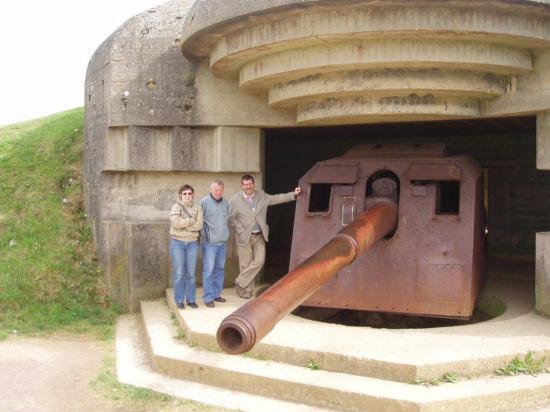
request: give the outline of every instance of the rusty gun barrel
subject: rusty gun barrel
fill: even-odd
[[[260,296],[248,302],[224,319],[218,328],[217,335],[218,344],[226,352],[232,354],[240,354],[251,350],[257,342],[270,332],[277,322],[301,304],[328,280],[366,251],[376,242],[393,230],[397,221],[397,206],[391,200],[380,200],[359,216],[310,257],[276,283]]]

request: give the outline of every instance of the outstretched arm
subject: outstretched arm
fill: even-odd
[[[275,195],[268,195],[268,205],[274,205],[289,202],[295,200],[296,196],[297,196],[301,193],[301,189],[300,187],[296,187],[293,191],[288,193]]]

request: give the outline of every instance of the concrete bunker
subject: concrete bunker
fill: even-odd
[[[489,207],[488,253],[503,256],[536,256],[537,310],[550,315],[550,282],[546,262],[550,257],[544,201],[545,175],[533,169],[550,170],[549,64],[550,54],[550,8],[546,2],[497,0],[486,2],[453,1],[427,8],[424,1],[375,2],[354,0],[322,1],[269,0],[250,3],[174,0],[131,19],[102,44],[90,62],[86,80],[86,208],[113,296],[126,310],[137,310],[141,298],[160,296],[169,282],[165,214],[178,183],[184,180],[194,185],[201,196],[212,178],[225,179],[227,196],[238,191],[240,174],[252,172],[260,184],[273,193],[286,190],[317,161],[342,155],[353,143],[445,143],[455,153],[471,155],[482,164]],[[292,213],[283,206],[270,217],[279,230],[273,232],[268,259],[287,254]],[[453,213],[453,202],[442,204],[441,213]],[[228,262],[228,284],[236,266],[233,259]],[[451,183],[440,186],[444,194],[456,192]],[[271,265],[266,272],[266,279],[278,272]],[[496,203],[503,213],[492,213]]]

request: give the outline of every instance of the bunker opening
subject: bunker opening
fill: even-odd
[[[486,267],[480,269],[479,290],[483,285],[485,273],[495,276],[519,277],[534,284],[535,232],[550,230],[550,213],[546,209],[541,191],[550,190],[550,175],[536,170],[535,117],[517,118],[326,127],[315,127],[265,130],[265,188],[268,193],[279,193],[291,190],[305,174],[319,162],[341,157],[358,145],[370,145],[372,151],[383,151],[393,145],[404,145],[423,151],[434,145],[444,145],[448,156],[467,156],[479,163],[481,171],[476,183],[482,207],[477,213],[476,222],[483,222],[483,234],[475,247],[486,256]],[[436,179],[424,177],[425,165],[414,165],[417,169],[395,172],[387,167],[389,157],[381,157],[374,172],[364,176],[359,165],[357,180],[363,182],[363,198],[357,194],[349,180],[353,173],[344,170],[346,177],[327,182],[313,179],[307,190],[307,211],[318,225],[329,224],[330,215],[337,212],[342,216],[337,226],[343,227],[364,210],[373,191],[373,182],[382,177],[394,182],[396,187],[396,205],[400,208],[400,200],[433,199],[429,220],[446,224],[459,229],[474,210],[468,207],[462,210],[464,200],[464,178],[460,176],[461,167],[451,164],[440,165],[426,161],[437,175]],[[339,323],[380,327],[434,327],[486,320],[499,312],[477,307],[473,314],[458,311],[453,315],[414,313],[415,308],[403,307],[402,313],[397,305],[361,310],[336,305],[328,298],[324,307],[302,306],[295,312],[305,317]],[[290,263],[293,231],[310,231],[307,227],[294,226],[295,205],[291,203],[269,209],[268,222],[272,228],[262,282],[273,283],[286,274]],[[468,265],[453,263],[453,248],[441,240],[433,242],[446,265],[438,265],[436,261],[416,263],[415,270],[419,274],[414,287],[402,294],[415,294],[421,301],[424,286],[441,276],[447,280],[439,295],[429,297],[443,302],[460,300],[465,291],[457,280]],[[354,288],[359,299],[368,297],[368,291],[357,285],[346,283],[347,268],[338,274],[332,288]],[[402,234],[399,225],[381,242],[398,242]],[[426,236],[420,224],[417,236]],[[414,239],[410,239],[410,252],[414,253]],[[401,182],[407,182],[405,194]],[[378,251],[375,260],[385,252]],[[403,297],[397,292],[396,302]],[[336,208],[336,198],[341,199]],[[474,263],[480,257],[473,256]]]

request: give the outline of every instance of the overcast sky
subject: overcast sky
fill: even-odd
[[[0,14],[0,126],[43,116],[83,105],[85,73],[87,65],[93,53],[101,43],[106,38],[130,17],[164,2],[164,0],[10,0],[2,3]]]

